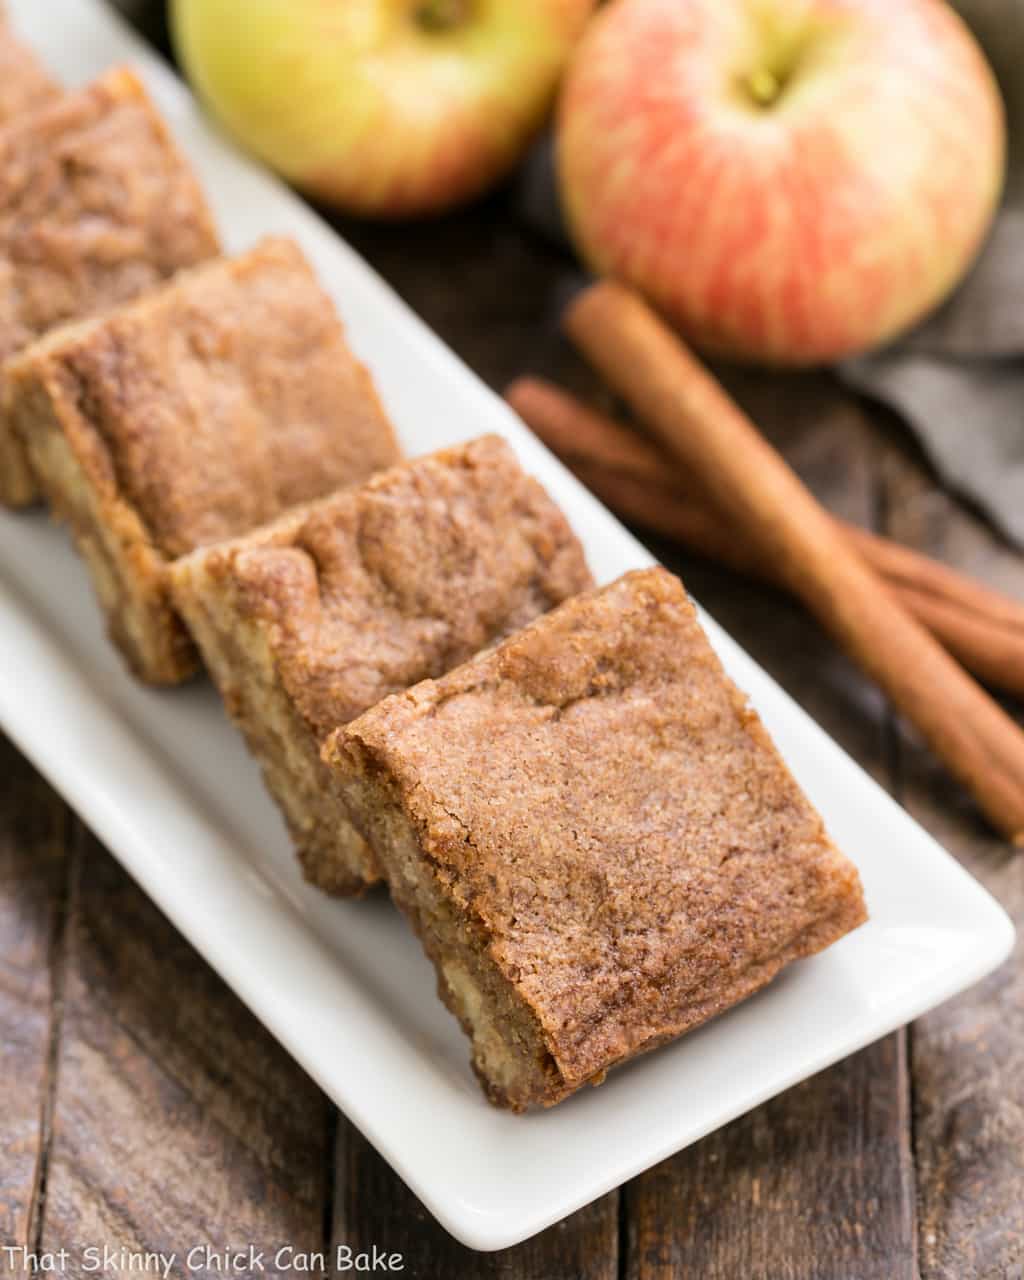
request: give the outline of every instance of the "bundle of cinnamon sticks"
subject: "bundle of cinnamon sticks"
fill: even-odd
[[[964,670],[965,666],[996,687],[1024,694],[1024,606],[920,554],[830,516],[700,362],[639,297],[616,283],[600,282],[576,298],[565,315],[566,331],[653,437],[651,442],[550,384],[523,378],[507,390],[508,400],[533,429],[597,495],[626,518],[671,537],[726,565],[786,586],[799,596],[917,727],[954,774],[969,787],[994,825],[1016,844],[1024,846],[1024,733]]]

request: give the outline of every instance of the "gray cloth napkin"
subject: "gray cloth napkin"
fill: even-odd
[[[1009,540],[1024,548],[1024,0],[957,0],[955,5],[975,33],[996,71],[1006,104],[1009,129],[1009,161],[1005,196],[996,222],[976,265],[950,299],[904,339],[878,352],[844,364],[840,372],[848,384],[893,406],[909,425],[944,482],[974,502]]]

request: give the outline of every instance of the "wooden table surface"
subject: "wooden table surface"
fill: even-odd
[[[86,1245],[177,1253],[173,1275],[223,1275],[214,1258],[186,1254],[192,1247],[293,1247],[297,1260],[347,1244],[357,1253],[377,1245],[404,1254],[404,1275],[426,1278],[516,1277],[525,1280],[738,1280],[896,1280],[1024,1277],[1024,977],[1019,950],[993,977],[914,1024],[802,1084],[519,1247],[493,1255],[474,1254],[453,1242],[12,746],[0,739],[0,1274],[20,1274],[11,1245],[70,1253],[63,1274],[91,1274]],[[571,260],[521,225],[508,192],[467,213],[413,228],[340,228],[425,319],[496,389],[521,372],[543,373],[592,396],[601,391],[558,336],[557,312],[577,278]],[[652,543],[715,616],[839,741],[977,876],[1024,926],[1024,861],[985,828],[972,805],[803,611],[781,595]],[[746,374],[728,377],[736,394],[831,509],[921,548],[1024,598],[1024,560],[1000,546],[980,523],[936,487],[897,421],[846,393],[828,374]]]

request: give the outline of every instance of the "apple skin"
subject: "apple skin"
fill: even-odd
[[[288,180],[317,199],[360,216],[401,217],[437,212],[478,195],[512,168],[547,115],[568,56],[591,13],[595,0],[244,0],[172,0],[171,25],[177,53],[197,91],[233,135]]]
[[[998,202],[1005,170],[1005,121],[995,78],[973,38],[945,0],[632,0],[618,0],[595,18],[575,53],[560,102],[557,152],[562,200],[576,245],[592,268],[632,284],[674,321],[685,336],[708,352],[769,363],[806,365],[834,361],[893,339],[939,303],[967,270],[982,243]]]

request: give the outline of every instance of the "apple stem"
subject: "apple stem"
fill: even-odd
[[[750,96],[758,105],[766,107],[771,105],[778,98],[782,87],[779,77],[773,72],[766,68],[758,68],[747,76],[745,86]]]
[[[444,31],[460,25],[468,15],[470,0],[421,0],[416,10],[416,22],[427,31]]]

